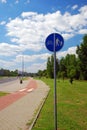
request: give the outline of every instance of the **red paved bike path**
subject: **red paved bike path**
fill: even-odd
[[[26,93],[32,92],[30,91],[34,91],[32,90],[37,88],[37,84],[35,80],[31,79],[28,84],[24,89],[18,91],[7,95],[0,98],[0,111],[5,108],[19,99],[26,95],[28,94]]]

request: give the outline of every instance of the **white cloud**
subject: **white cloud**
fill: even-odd
[[[87,20],[87,5],[84,6],[79,9],[79,11],[82,17],[83,18]],[[82,20],[82,19],[81,18],[81,20]],[[87,24],[86,23],[86,25],[87,25]]]
[[[32,64],[32,66],[26,68],[26,71],[34,73],[37,73],[39,71],[37,70],[42,70],[46,69],[46,62],[42,63],[36,63]]]
[[[15,42],[20,45],[21,44],[25,46],[30,50],[36,51],[35,50],[39,51],[43,48],[44,44],[43,44],[47,35],[53,32],[56,32],[62,34],[65,40],[71,38],[77,34],[79,34],[79,32],[83,34],[84,33],[80,30],[83,30],[83,28],[87,28],[87,20],[86,16],[87,12],[87,6],[83,6],[85,7],[80,8],[78,14],[71,15],[70,13],[66,12],[64,13],[66,14],[61,14],[61,12],[59,11],[53,13],[49,13],[44,15],[45,14],[39,14],[35,12],[23,12],[21,15],[21,16],[9,21],[10,22],[6,25],[8,33],[6,34],[11,37],[11,41],[14,42]]]
[[[34,54],[29,56],[24,54],[24,57],[25,63],[32,63],[36,62],[37,64],[34,64],[32,65],[30,70],[32,70],[33,71],[38,69],[37,65],[43,69],[46,67],[45,65],[46,60],[50,54],[48,53],[44,53],[38,54],[38,52],[43,51],[45,47],[45,40],[48,35],[53,32],[56,32],[62,34],[65,40],[67,40],[73,37],[78,34],[83,34],[87,33],[87,6],[84,6],[79,9],[79,13],[73,15],[68,12],[66,12],[63,14],[59,11],[57,11],[53,13],[43,14],[39,14],[35,12],[23,12],[20,16],[13,19],[10,18],[9,22],[7,24],[4,21],[0,23],[0,25],[4,25],[6,24],[7,34],[6,35],[10,37],[11,43],[0,43],[0,56],[13,56],[16,58],[8,64],[12,66],[14,61],[14,64],[18,64],[21,59],[21,52],[28,51],[34,52]],[[58,55],[59,59],[60,58],[68,53],[69,54],[76,54],[76,47],[72,47],[67,50],[63,52],[59,52]],[[38,63],[40,60],[44,62],[44,63]],[[19,52],[16,51],[19,50]],[[36,51],[36,55],[35,53]],[[42,66],[40,65],[42,64]]]
[[[15,3],[18,4],[19,2],[19,0],[16,0]]]
[[[46,61],[47,59],[50,55],[49,53],[43,53],[43,54],[29,55],[21,55],[23,54],[17,55],[15,60],[16,62],[20,62],[21,59],[24,58],[24,62],[29,62],[27,63],[34,62],[36,61],[36,63],[39,59],[39,61],[43,60],[41,61]]]
[[[81,29],[79,32],[79,34],[87,34],[87,29]]]
[[[30,0],[27,0],[26,3],[30,3]]]
[[[2,21],[1,23],[0,21],[0,25],[5,25],[6,23],[6,21]]]
[[[73,7],[72,5],[72,10],[74,10],[78,8],[78,5],[74,5]]]
[[[15,65],[13,61],[9,61],[1,60],[0,58],[0,67],[3,68],[9,69],[9,65],[11,67]]]
[[[76,56],[76,51],[77,47],[71,47],[69,48],[68,49],[68,50],[57,53],[57,57],[60,59],[62,57],[64,57],[68,54],[75,54]]]
[[[0,0],[1,3],[7,3],[7,0]]]
[[[6,56],[6,57],[15,55],[17,52],[16,51],[20,49],[20,47],[15,45],[11,45],[7,43],[0,43],[0,56]]]

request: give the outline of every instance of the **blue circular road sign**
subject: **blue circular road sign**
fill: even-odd
[[[60,50],[63,46],[64,44],[64,40],[62,36],[60,34],[56,33],[53,33],[51,34],[47,37],[45,42],[46,48],[50,51],[54,52],[55,51],[56,52]]]

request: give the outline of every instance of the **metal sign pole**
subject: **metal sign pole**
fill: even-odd
[[[57,97],[56,84],[56,46],[55,33],[54,36],[54,120],[55,126],[55,130],[57,130]]]
[[[60,34],[56,33],[53,33],[49,35],[48,36],[46,39],[45,43],[46,47],[49,51],[54,52],[54,118],[55,130],[57,130],[57,95],[56,82],[56,52],[58,51],[63,47],[64,43],[64,39],[63,38]]]
[[[24,57],[22,53],[22,79],[23,81],[24,73]]]

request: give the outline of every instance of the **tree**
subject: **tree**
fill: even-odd
[[[53,78],[54,78],[54,56],[53,55],[50,57],[48,57],[47,64],[47,71],[48,77]],[[56,75],[58,73],[59,67],[58,59],[56,57]]]
[[[59,67],[60,65],[59,70],[60,70],[59,73],[60,75],[63,79],[63,81],[67,74],[67,69],[65,64],[65,60],[66,59],[62,58],[61,58],[60,63]]]
[[[39,70],[38,73],[38,75],[41,79],[42,76],[42,72],[43,74],[42,70]]]
[[[79,58],[76,58],[76,61],[77,63],[75,67],[76,72],[75,75],[75,79],[78,79],[76,80],[80,79],[81,75],[80,77],[80,63]]]
[[[65,58],[64,57],[63,67],[64,65],[63,69],[65,66],[66,77],[71,78],[71,77],[75,78],[76,74],[77,64],[77,60],[76,55],[72,54],[67,54]],[[60,65],[61,65],[61,64],[60,63]]]
[[[76,70],[74,66],[70,66],[68,70],[68,76],[70,79],[70,80],[71,85],[76,74]]]
[[[18,70],[12,71],[5,69],[1,68],[0,71],[0,76],[18,76]]]
[[[87,33],[83,38],[83,40],[81,44],[82,45],[77,46],[77,48],[76,52],[78,55],[78,56],[80,63],[80,67],[81,73],[83,77],[83,79],[87,80]]]

